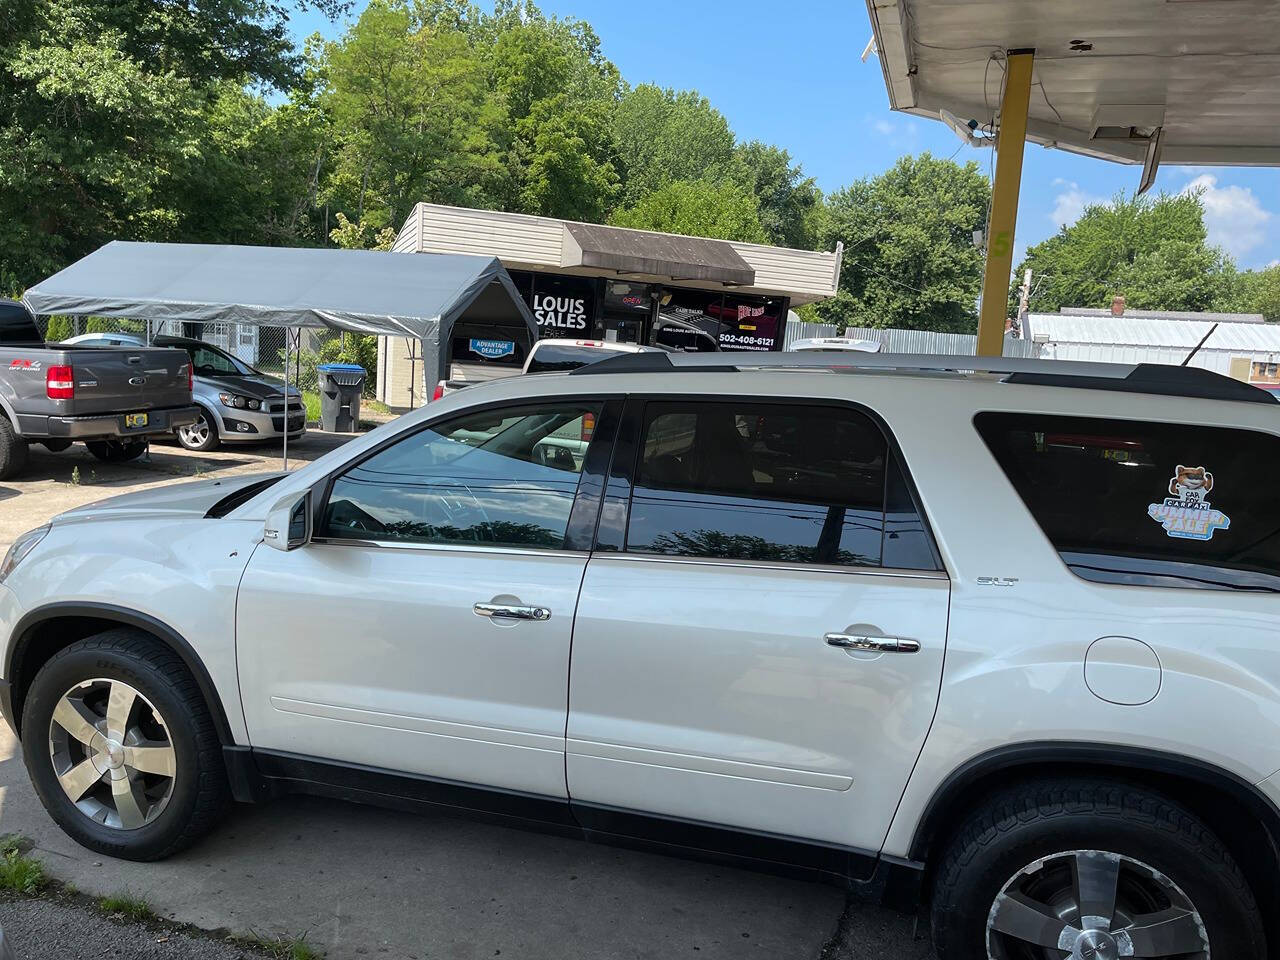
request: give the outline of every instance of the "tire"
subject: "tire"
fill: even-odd
[[[1142,937],[1136,956],[1198,958],[1210,955],[1216,960],[1265,960],[1267,952],[1260,911],[1246,879],[1222,843],[1198,818],[1165,796],[1116,781],[1083,779],[1037,781],[999,792],[970,815],[951,838],[934,877],[931,927],[936,954],[949,960],[1046,960],[1082,956],[1108,960],[1127,949],[1120,938]],[[1092,908],[1080,909],[1075,876],[1099,878],[1098,890],[1118,889],[1111,924],[1078,921]],[[1159,932],[1174,939],[1152,947],[1155,928],[1141,930],[1160,909],[1171,910]],[[1105,900],[1094,899],[1094,916],[1106,917]],[[1029,901],[1032,907],[1053,904],[1049,910],[1024,911]],[[1030,934],[1025,940],[1010,933]],[[1047,945],[1057,935],[1058,945]]]
[[[139,439],[126,440],[110,439],[108,440],[93,440],[85,442],[87,449],[98,460],[109,463],[118,463],[132,461],[141,456],[147,450],[147,441]]]
[[[27,692],[22,718],[24,760],[35,789],[49,815],[74,841],[96,852],[127,860],[148,861],[163,859],[189,846],[217,824],[230,799],[221,746],[211,714],[190,671],[174,652],[145,633],[121,627],[81,640],[56,653],[39,671]],[[118,692],[122,703],[133,702],[124,714],[128,735],[122,739],[107,716]],[[71,785],[64,789],[59,773]]]
[[[222,442],[218,432],[216,421],[201,407],[199,417],[196,422],[188,427],[179,428],[177,432],[177,438],[180,445],[186,449],[199,452],[207,452],[217,449]]]
[[[29,450],[27,442],[18,435],[5,415],[0,412],[0,480],[10,479],[18,474],[24,469],[27,462]]]

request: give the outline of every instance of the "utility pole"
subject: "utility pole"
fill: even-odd
[[[1023,283],[1019,289],[1019,302],[1018,309],[1014,324],[1014,335],[1020,338],[1025,330],[1025,324],[1029,309],[1029,301],[1032,279],[1032,270],[1028,267],[1024,273]]]

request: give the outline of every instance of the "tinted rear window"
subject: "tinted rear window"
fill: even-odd
[[[632,498],[626,550],[678,556],[854,566],[936,569],[932,542],[916,509],[899,466],[878,425],[861,413],[847,408],[738,402],[650,402],[646,407],[640,462]]]
[[[975,418],[977,428],[1040,527],[1074,572],[1086,579],[1105,582],[1196,587],[1280,590],[1280,502],[1275,478],[1280,470],[1280,437],[1254,431],[1206,426],[1020,414],[984,413]]]
[[[596,348],[562,345],[536,347],[532,359],[526,372],[533,373],[555,371],[569,371],[596,362],[614,354],[614,351]]]
[[[42,338],[33,318],[22,304],[14,301],[0,301],[0,344],[33,344],[42,342]]]

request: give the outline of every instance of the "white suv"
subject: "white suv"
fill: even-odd
[[[77,842],[110,855],[146,860],[171,854],[207,831],[226,803],[297,789],[547,825],[594,839],[642,842],[838,877],[860,889],[929,902],[936,947],[947,960],[1147,957],[1261,960],[1280,939],[1280,496],[1280,408],[1266,392],[1200,370],[943,357],[643,353],[615,357],[569,374],[507,379],[471,388],[392,422],[289,475],[195,483],[118,498],[70,512],[18,540],[0,570],[5,712],[21,733],[27,767],[48,812]],[[567,431],[590,440],[580,457],[544,441]]]

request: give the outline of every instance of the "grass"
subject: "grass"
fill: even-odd
[[[0,838],[0,890],[23,895],[34,895],[44,887],[47,881],[41,862],[24,854],[22,848],[24,844],[20,838],[11,835]]]
[[[127,893],[102,898],[98,904],[101,910],[109,914],[120,915],[132,922],[143,922],[156,919],[156,914],[148,901],[144,898]]]
[[[321,960],[322,954],[308,944],[305,934],[297,937],[283,937],[264,938],[255,935],[248,940],[250,944],[264,951],[275,960]]]
[[[319,392],[314,390],[303,390],[303,397],[306,409],[306,416],[308,423],[318,423],[321,416],[321,398]],[[360,402],[362,414],[369,413],[388,417],[393,415],[389,407],[385,403],[364,397]],[[362,420],[361,427],[366,428],[378,425],[371,422],[367,424]]]
[[[308,422],[315,422],[319,421],[321,414],[321,399],[318,391],[310,390],[303,390],[303,397],[306,408],[306,417]]]

